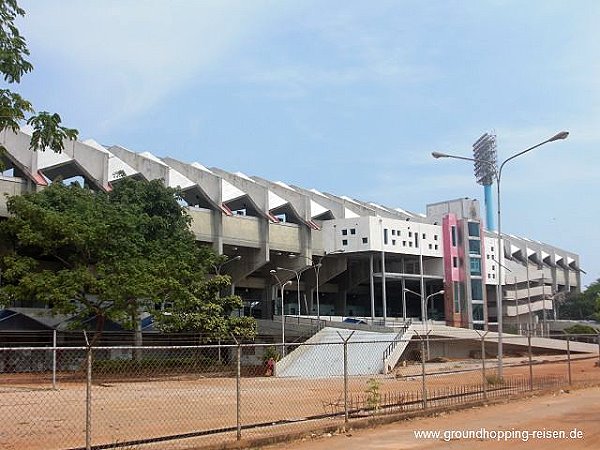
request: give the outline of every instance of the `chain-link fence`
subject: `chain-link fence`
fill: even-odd
[[[5,449],[195,448],[221,446],[238,441],[253,442],[256,438],[279,436],[350,426],[359,421],[383,415],[404,414],[423,409],[452,408],[458,405],[573,384],[600,384],[600,336],[570,336],[551,340],[525,336],[504,335],[502,359],[498,359],[498,336],[492,333],[468,334],[443,337],[417,332],[388,340],[358,338],[351,330],[332,330],[330,340],[288,344],[169,345],[152,346],[0,347],[0,441]]]

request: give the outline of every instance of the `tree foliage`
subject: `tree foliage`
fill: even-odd
[[[65,127],[61,123],[61,118],[58,114],[42,111],[36,114],[32,104],[21,95],[6,87],[0,90],[0,130],[9,129],[16,132],[24,120],[33,127],[33,133],[29,149],[36,150],[44,150],[49,148],[56,152],[61,152],[64,148],[63,139],[76,139],[78,134],[77,130]],[[25,38],[21,35],[15,24],[16,18],[25,16],[25,12],[18,4],[16,0],[0,0],[0,73],[8,85],[19,84],[23,76],[32,71],[34,66],[27,59],[30,54]],[[5,151],[4,147],[0,150]]]
[[[564,302],[559,305],[559,318],[562,319],[585,320],[600,320],[600,279],[590,284],[581,294],[573,294],[566,297]]]
[[[166,187],[158,180],[148,182],[121,179],[110,193],[94,192],[75,184],[69,186],[56,182],[40,192],[10,197],[7,204],[11,217],[0,225],[0,236],[13,247],[2,259],[2,286],[0,290],[0,303],[6,304],[16,300],[45,302],[57,313],[69,314],[83,321],[94,318],[99,332],[107,319],[132,328],[141,311],[154,312],[157,305],[168,305],[167,314],[154,313],[159,325],[167,331],[193,331],[206,334],[209,338],[227,336],[231,332],[244,336],[252,336],[255,322],[242,318],[231,318],[230,313],[242,304],[239,296],[219,297],[218,292],[230,282],[227,277],[208,278],[207,273],[217,257],[210,249],[198,246],[189,228],[190,218],[178,201],[177,191]]]

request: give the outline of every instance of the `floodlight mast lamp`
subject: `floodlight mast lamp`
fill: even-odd
[[[444,158],[456,159],[482,163],[490,165],[493,169],[493,173],[496,181],[497,189],[497,224],[498,228],[497,235],[497,239],[498,259],[501,261],[503,254],[502,248],[501,209],[501,202],[500,191],[502,171],[505,165],[510,161],[543,145],[554,141],[566,139],[570,133],[566,131],[562,131],[548,139],[511,156],[503,161],[499,167],[489,161],[437,152],[432,152],[432,156],[437,159]],[[497,374],[500,379],[503,377],[503,317],[502,272],[502,265],[498,264],[498,276],[496,288],[497,306],[498,344],[498,365]]]

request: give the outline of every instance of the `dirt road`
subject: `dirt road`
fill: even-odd
[[[354,430],[345,435],[326,436],[278,446],[269,449],[304,450],[356,450],[373,449],[382,450],[443,448],[448,449],[484,449],[489,447],[519,449],[600,449],[600,387],[551,394],[487,407],[479,407],[435,417],[423,418],[400,422],[371,429]],[[480,432],[475,437],[469,438],[449,434],[454,430],[461,432]],[[416,432],[436,432],[440,432],[439,437],[431,434],[427,437],[416,438]],[[507,439],[498,440],[498,432],[504,432]],[[557,437],[562,430],[566,433],[564,438]],[[530,433],[525,437],[523,430]],[[482,437],[487,432],[487,438]]]

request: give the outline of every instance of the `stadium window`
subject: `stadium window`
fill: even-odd
[[[438,235],[436,234],[434,234],[434,240],[437,241],[438,239]]]
[[[478,258],[471,258],[470,261],[470,274],[480,276],[481,274],[481,260]]]
[[[438,250],[438,246],[436,243],[434,246],[435,251],[436,250]]]
[[[422,235],[422,239],[426,239],[426,235],[424,232]]]
[[[480,235],[480,230],[479,223],[473,222],[468,222],[468,232],[469,236],[474,237],[479,237]]]
[[[406,246],[406,241],[402,241],[402,244],[405,248]]]
[[[458,257],[453,257],[452,259],[453,263],[453,267],[456,268],[458,267]]]
[[[388,243],[388,229],[386,228],[382,231],[384,231],[384,245],[387,245]]]
[[[408,235],[409,238],[412,237],[412,232],[410,231],[409,230]]]

